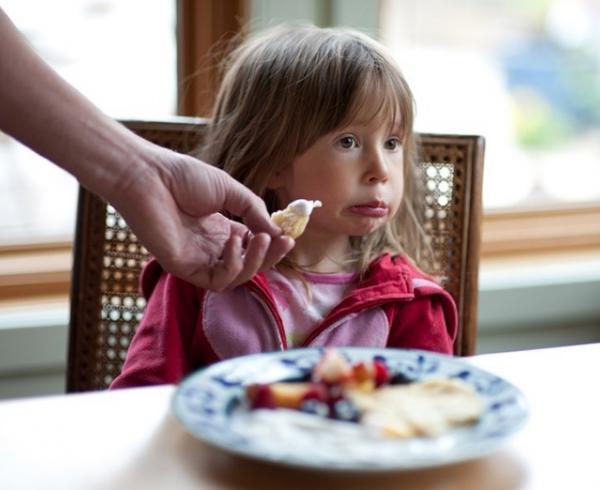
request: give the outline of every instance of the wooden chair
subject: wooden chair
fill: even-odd
[[[139,291],[139,274],[149,255],[116,211],[91,192],[80,187],[75,243],[71,298],[71,310],[67,378],[67,392],[87,391],[106,388],[119,373],[130,342],[143,313],[145,302]],[[464,136],[420,134],[420,156],[423,179],[427,190],[424,213],[426,231],[431,239],[433,254],[429,259],[428,272],[439,277],[457,302],[460,320],[455,349],[456,355],[471,355],[475,353],[483,152],[483,138],[478,136]],[[188,118],[176,118],[170,121],[158,122],[124,121],[125,126],[154,143],[185,153],[195,148],[202,138],[205,121]]]

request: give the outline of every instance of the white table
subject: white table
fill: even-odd
[[[169,386],[8,401],[0,403],[0,489],[8,489],[189,489],[269,489],[334,490],[411,488],[415,484],[424,489],[464,490],[557,489],[600,489],[600,344],[526,351],[471,357],[469,362],[502,376],[522,389],[530,402],[531,417],[526,427],[502,449],[483,459],[442,468],[401,473],[397,472],[375,475],[341,475],[289,469],[242,459],[206,445],[187,433],[168,410],[175,387]]]

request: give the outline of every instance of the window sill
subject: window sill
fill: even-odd
[[[10,300],[25,300],[32,297],[54,295],[68,296],[70,287],[72,260],[72,243],[68,241],[60,241],[53,243],[49,243],[0,246],[0,297],[3,301]]]
[[[25,301],[12,302],[6,301],[0,302],[0,377],[8,376],[21,373],[62,369],[66,367],[67,342],[69,317],[69,306],[68,297],[61,296],[41,297]]]
[[[478,321],[480,331],[508,330],[526,327],[531,328],[564,327],[579,324],[598,325],[598,337],[600,341],[600,302],[600,252],[596,251],[592,253],[539,255],[534,258],[506,258],[495,260],[485,259],[480,270]]]
[[[490,211],[484,214],[482,226],[482,259],[505,257],[533,256],[550,253],[574,253],[600,250],[600,205],[595,204],[576,206],[567,206],[545,209],[494,212]]]

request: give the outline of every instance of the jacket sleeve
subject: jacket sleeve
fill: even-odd
[[[113,382],[110,388],[116,388],[174,383],[178,382],[193,369],[193,357],[192,350],[194,331],[199,312],[198,291],[195,286],[162,271],[155,261],[149,263],[142,276],[142,286],[148,301],[144,315],[131,342],[121,373]]]
[[[453,354],[453,342],[456,336],[458,320],[456,306],[450,294],[442,290],[438,293],[432,294],[423,294],[417,291],[413,300],[396,304],[391,314],[391,327],[387,346],[399,348],[413,348],[449,354]]]

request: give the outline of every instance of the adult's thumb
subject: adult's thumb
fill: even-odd
[[[226,185],[225,190],[225,196],[224,209],[234,215],[241,218],[246,226],[255,234],[263,232],[273,236],[280,236],[283,232],[271,220],[264,201],[252,191],[231,177],[227,176],[229,180]]]

